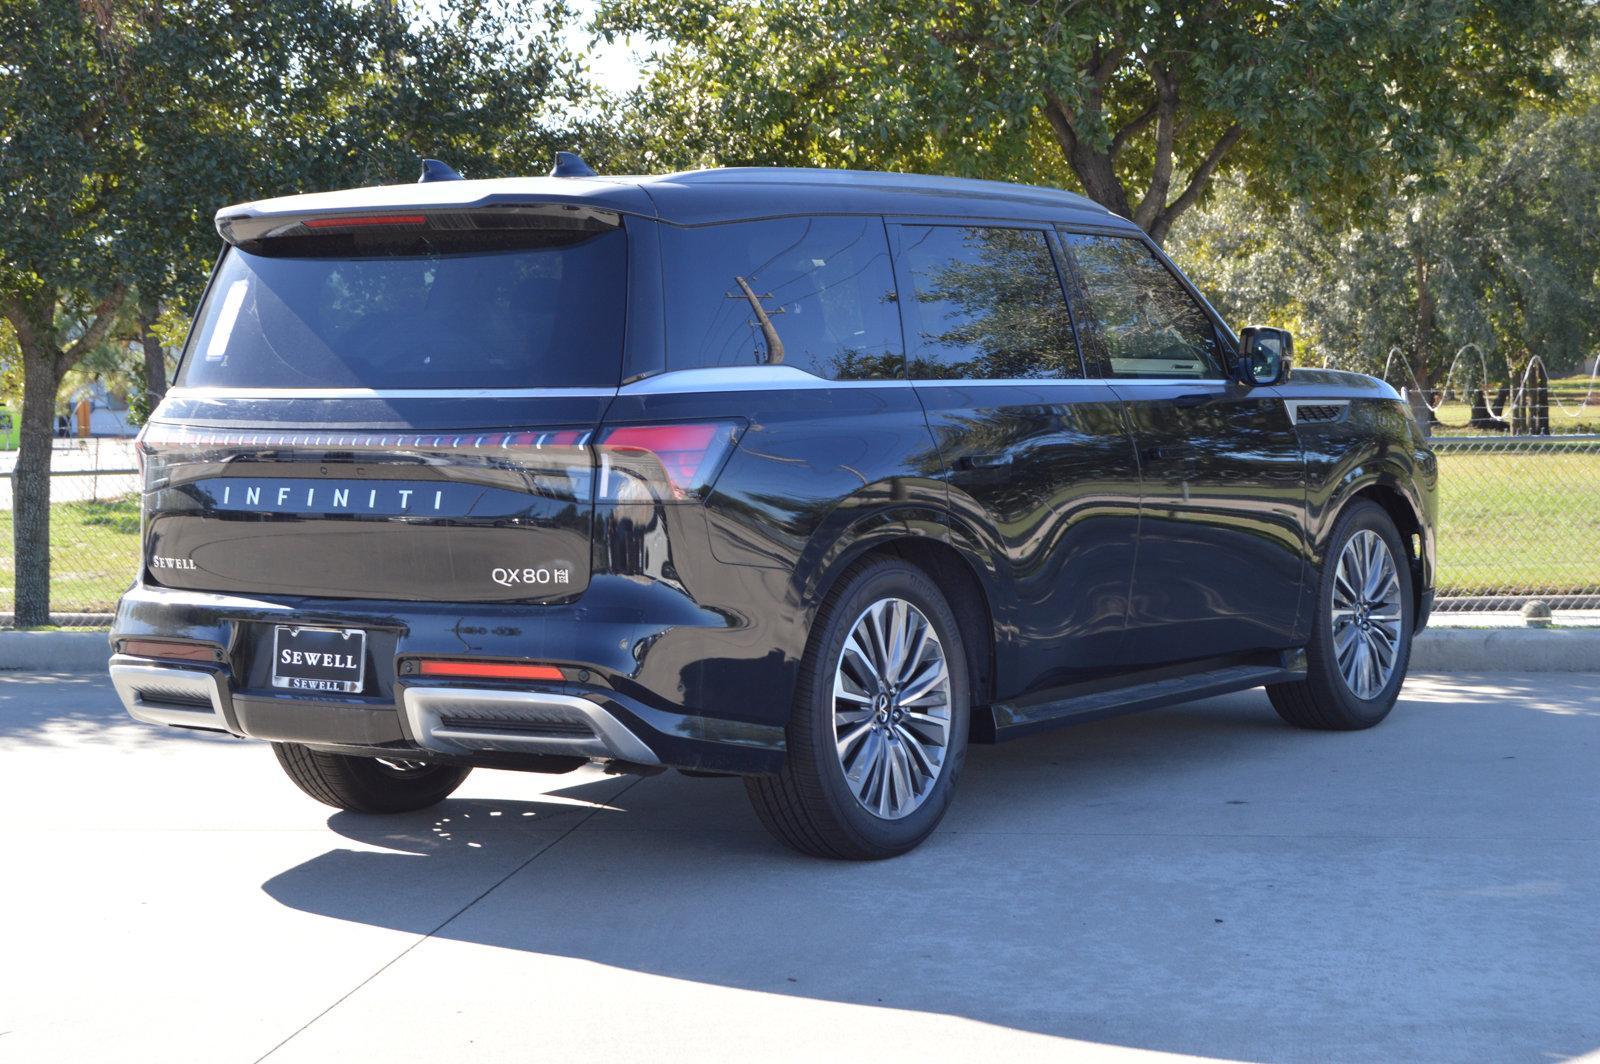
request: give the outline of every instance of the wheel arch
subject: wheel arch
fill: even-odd
[[[1332,531],[1350,507],[1364,501],[1376,504],[1388,514],[1404,544],[1412,577],[1413,614],[1419,631],[1426,622],[1426,607],[1432,584],[1432,574],[1429,567],[1428,532],[1420,506],[1406,489],[1404,480],[1392,470],[1378,469],[1351,481],[1330,507],[1316,555],[1322,565],[1327,565]]]
[[[852,565],[874,554],[905,561],[924,571],[939,585],[957,619],[967,659],[972,703],[975,711],[993,700],[996,656],[995,635],[996,604],[1001,600],[1003,579],[994,558],[978,539],[947,513],[935,509],[919,508],[880,512],[855,523],[832,544],[801,593],[806,609],[808,632],[813,632],[816,613],[836,588],[841,577]]]

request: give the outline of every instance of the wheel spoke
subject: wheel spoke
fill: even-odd
[[[923,712],[908,711],[901,726],[921,741],[925,740],[942,748],[946,745],[949,725],[947,720]]]
[[[942,661],[937,663],[931,674],[925,677],[919,677],[919,683],[914,687],[909,686],[901,693],[900,700],[902,705],[910,706],[917,705],[937,694],[942,696],[948,684],[948,673]]]
[[[919,736],[911,729],[902,725],[897,728],[897,733],[908,756],[910,764],[918,778],[919,788],[921,780],[931,779],[937,775],[938,765]]]
[[[848,767],[852,762],[852,753],[865,737],[871,734],[873,730],[870,721],[858,725],[839,737],[837,741],[837,750],[842,763]]]

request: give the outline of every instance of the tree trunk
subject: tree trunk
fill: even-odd
[[[165,349],[151,329],[159,316],[159,308],[152,304],[142,303],[139,314],[140,338],[144,359],[144,387],[148,408],[153,411],[163,398],[167,386],[165,360]]]
[[[49,624],[50,609],[50,561],[49,552],[50,476],[57,397],[62,377],[60,352],[50,350],[30,350],[26,343],[23,347],[24,384],[18,454],[13,481],[15,584],[15,624],[22,628]]]
[[[1418,251],[1414,257],[1416,272],[1417,295],[1413,360],[1413,373],[1419,387],[1426,394],[1430,386],[1429,359],[1430,347],[1435,321],[1435,306],[1431,288],[1429,264],[1425,255]],[[1443,396],[1439,396],[1435,401],[1442,401]]]

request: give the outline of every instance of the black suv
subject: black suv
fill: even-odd
[[[599,178],[569,156],[547,178],[467,181],[432,163],[419,184],[290,197],[222,209],[220,258],[172,388],[143,433],[144,569],[117,611],[110,674],[137,719],[269,740],[290,777],[311,796],[346,810],[411,811],[443,800],[474,766],[559,773],[598,759],[620,770],[742,775],[760,820],[782,840],[818,856],[879,858],[915,847],[945,814],[970,742],[994,742],[1060,724],[1262,685],[1285,720],[1306,728],[1364,729],[1389,713],[1431,603],[1436,463],[1407,407],[1387,384],[1359,374],[1290,368],[1289,335],[1273,328],[1234,334],[1142,231],[1081,197],[1053,190],[915,175],[734,168],[642,178]]]

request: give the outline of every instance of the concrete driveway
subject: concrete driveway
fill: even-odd
[[[824,863],[788,854],[759,830],[737,781],[480,773],[433,812],[384,819],[328,811],[293,790],[264,746],[144,727],[123,719],[104,681],[0,674],[0,810],[8,843],[0,870],[0,1061],[320,1061],[1050,1059],[1177,1054],[1253,1060],[1551,1061],[1600,1051],[1600,676],[1414,678],[1391,721],[1371,733],[1321,736],[1282,727],[1259,691],[973,751],[951,817],[918,853],[873,866]]]

